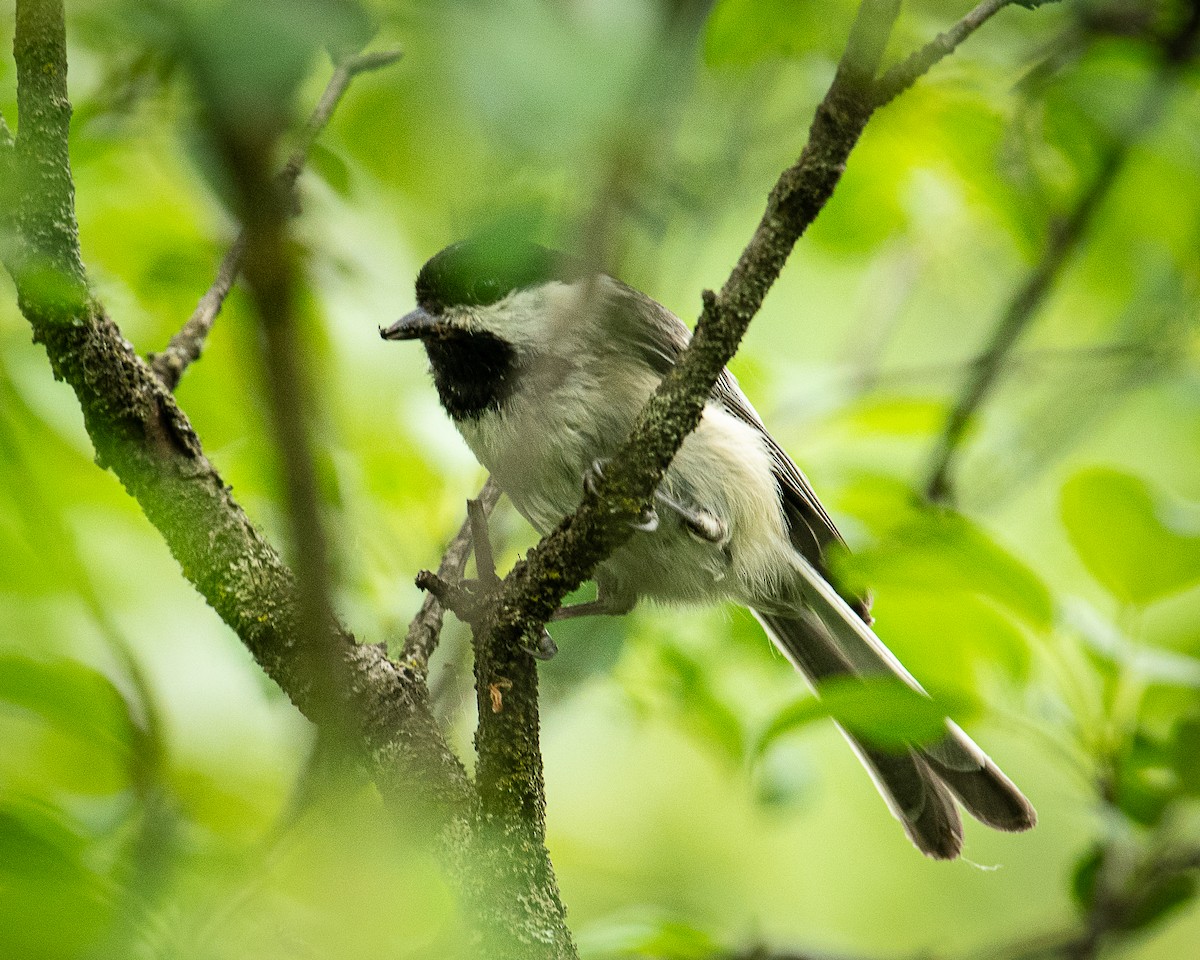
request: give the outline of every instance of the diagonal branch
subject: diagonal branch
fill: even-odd
[[[705,292],[703,311],[690,345],[650,399],[631,435],[593,491],[587,492],[578,510],[542,541],[508,576],[499,602],[493,642],[503,649],[516,650],[522,635],[536,636],[566,595],[589,577],[597,564],[630,536],[631,522],[639,516],[685,437],[697,425],[713,384],[731,357],[796,242],[832,195],[847,159],[873,111],[872,82],[899,9],[899,0],[863,0],[834,80],[816,112],[807,143],[795,165],[784,171],[771,193],[763,218],[720,293]],[[486,790],[486,763],[481,766],[480,787]]]
[[[427,592],[421,607],[409,626],[404,643],[401,661],[418,673],[425,674],[431,657],[439,641],[445,606],[433,592]],[[442,583],[456,583],[461,580],[472,548],[472,520],[469,515],[446,549],[436,574]],[[490,477],[476,498],[485,518],[491,513],[500,497],[500,489]]]
[[[979,4],[954,25],[911,54],[906,59],[887,70],[877,81],[875,90],[876,108],[885,106],[910,87],[934,66],[953,52],[991,17],[1005,7],[1016,5],[1028,7],[1035,5],[1031,0],[983,0]],[[1043,3],[1057,0],[1042,0]]]
[[[197,77],[198,92],[208,102],[209,136],[224,164],[244,226],[240,237],[244,274],[261,335],[255,338],[257,364],[264,383],[270,432],[281,476],[290,544],[290,560],[295,573],[299,600],[297,649],[308,672],[319,731],[331,746],[330,757],[339,760],[348,755],[350,721],[338,692],[344,685],[344,671],[331,637],[334,614],[331,596],[329,547],[314,461],[311,425],[318,418],[310,373],[303,361],[296,292],[298,273],[287,239],[290,200],[300,163],[289,163],[282,175],[272,177],[271,164],[277,142],[273,131],[284,129],[287,109],[280,105],[273,123],[264,108],[250,125],[235,111],[224,111],[210,84]],[[303,144],[309,144],[333,107],[344,82],[330,87],[335,95],[324,97]]]
[[[1011,353],[1038,314],[1058,279],[1086,237],[1096,214],[1126,166],[1134,147],[1157,123],[1165,111],[1182,69],[1194,58],[1200,33],[1200,4],[1194,4],[1190,15],[1173,35],[1163,42],[1161,63],[1147,91],[1131,113],[1132,119],[1121,137],[1106,147],[1097,169],[1066,218],[1052,228],[1040,259],[1008,303],[984,350],[978,356],[936,442],[924,488],[925,498],[933,502],[948,502],[953,495],[951,470],[970,423],[1000,378]]]
[[[191,316],[162,352],[150,356],[152,370],[173,391],[189,365],[200,357],[207,337],[229,293],[241,272],[246,255],[246,232],[243,228],[221,261],[213,283],[201,298]],[[289,196],[296,183],[313,145],[328,123],[351,82],[357,75],[391,66],[401,58],[402,52],[393,50],[359,54],[338,64],[305,127],[296,146],[278,176],[278,184]]]
[[[20,118],[17,151],[21,214],[20,249],[4,261],[16,284],[20,308],[45,348],[55,373],[75,390],[100,465],[112,469],[168,545],[188,579],[239,637],[262,668],[309,718],[321,715],[310,678],[297,654],[301,605],[294,577],[233,498],[171,394],[140,359],[87,290],[80,256],[68,154],[70,107],[67,94],[65,32],[62,0],[19,0],[15,36]],[[335,624],[332,641],[348,677],[339,693],[356,722],[355,734],[367,765],[390,809],[407,823],[424,814],[449,827],[469,804],[472,792],[463,769],[441,735],[430,712],[424,686],[412,672],[389,661],[376,646],[359,646],[347,629]]]
[[[794,244],[833,193],[848,156],[873,110],[871,86],[898,11],[900,0],[863,0],[835,79],[816,113],[808,143],[796,164],[784,172],[771,195],[765,215],[720,295],[706,294],[704,310],[691,344],[644,409],[631,437],[606,470],[596,490],[586,494],[578,510],[540,543],[508,574],[487,620],[476,629],[476,689],[481,720],[476,735],[479,834],[494,839],[481,853],[495,860],[495,875],[510,876],[514,895],[531,897],[525,908],[536,929],[553,938],[538,955],[575,957],[545,843],[545,795],[540,747],[536,666],[521,640],[536,637],[567,594],[590,576],[596,565],[630,535],[630,522],[641,513],[678,448],[698,422],[711,389],[781,270]],[[512,956],[525,956],[493,934],[490,944]],[[495,930],[504,929],[501,912],[491,907]]]

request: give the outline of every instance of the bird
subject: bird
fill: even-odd
[[[440,404],[473,453],[518,511],[543,535],[577,509],[587,484],[594,484],[628,435],[642,407],[691,341],[688,326],[659,302],[580,260],[512,235],[479,235],[450,245],[429,259],[417,274],[415,309],[379,331],[384,340],[422,342]],[[838,587],[830,571],[829,554],[845,543],[807,478],[773,438],[732,375],[725,369],[711,391],[698,426],[683,442],[631,537],[595,570],[596,599],[561,608],[554,619],[627,613],[641,600],[670,604],[708,604],[730,600],[750,608],[776,646],[814,688],[833,678],[891,676],[925,692],[873,631],[869,598]],[[886,749],[843,727],[843,733],[912,843],[931,859],[958,858],[964,841],[960,807],[986,826],[1015,833],[1035,826],[1037,813],[1019,789],[960,727],[948,718],[939,740]]]

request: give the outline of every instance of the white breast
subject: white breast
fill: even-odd
[[[547,533],[579,505],[585,473],[595,461],[612,457],[629,434],[638,413],[659,382],[656,374],[620,355],[601,357],[578,340],[597,328],[580,313],[589,298],[567,285],[551,285],[511,296],[490,312],[489,322],[502,325],[511,314],[513,338],[524,357],[546,355],[545,344],[555,344],[555,358],[521,372],[521,388],[508,397],[502,408],[457,424],[468,445],[518,509],[539,532]],[[668,602],[700,602],[727,596],[748,604],[778,595],[779,581],[790,570],[792,553],[769,453],[761,433],[716,404],[709,404],[696,431],[686,439],[662,483],[664,491],[678,501],[712,513],[725,522],[729,541],[718,545],[697,539],[678,517],[660,509],[660,526],[655,533],[638,533],[602,565],[597,575],[625,594]]]
[[[520,512],[543,534],[576,508],[582,495],[584,474],[595,460],[609,458],[628,434],[640,407],[656,383],[649,372],[637,383],[602,383],[592,371],[576,367],[542,379],[541,389],[524,389],[513,395],[500,411],[487,411],[477,419],[460,422],[459,429],[474,454],[493,475]]]

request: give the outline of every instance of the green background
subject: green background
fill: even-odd
[[[1099,840],[1134,849],[1169,837],[1197,845],[1200,750],[1200,83],[1185,72],[1158,122],[1140,142],[968,436],[957,470],[959,516],[915,505],[937,431],[970,365],[1061,216],[1087,186],[1107,139],[1122,136],[1156,67],[1144,41],[1081,28],[1097,4],[1007,10],[871,122],[832,201],[797,247],[731,366],[774,434],[809,475],[854,549],[849,571],[874,586],[878,632],[928,687],[968,704],[969,729],[1039,807],[1035,832],[1006,836],[969,823],[963,861],[930,863],[912,849],[831,723],[815,723],[760,742],[774,718],[804,695],[801,683],[744,611],[640,609],[626,619],[557,625],[558,657],[541,667],[550,854],[584,955],[697,957],[758,942],[873,957],[998,955],[1002,945],[1073,924],[1078,865]],[[310,159],[293,236],[303,260],[303,349],[318,389],[317,462],[334,548],[337,610],[362,641],[397,643],[421,598],[411,578],[435,563],[484,477],[438,406],[419,348],[380,342],[376,330],[411,308],[414,273],[440,247],[482,228],[515,221],[562,247],[601,239],[609,269],[693,322],[703,289],[721,285],[758,221],[769,186],[798,153],[857,6],[847,1],[725,0],[668,34],[656,0],[474,2],[377,3],[374,48],[403,47],[401,64],[357,79]],[[369,787],[305,803],[295,787],[311,751],[311,730],[181,576],[165,547],[112,475],[97,469],[73,394],[53,378],[4,278],[0,301],[0,956],[449,957],[461,931],[453,892],[432,858],[385,819]],[[251,103],[280,89],[301,123],[332,69],[314,39],[359,29],[350,4],[129,4],[69,3],[74,172],[83,251],[95,292],[141,353],[161,349],[190,313],[237,230],[179,51],[191,43]],[[215,463],[253,519],[286,548],[286,525],[246,296],[236,289],[178,395]],[[451,620],[432,671],[439,709],[468,757],[474,712],[465,630]],[[1189,895],[1117,952],[1147,960],[1195,956],[1200,913]],[[889,49],[893,58],[933,36],[970,5],[926,0],[907,4]],[[492,523],[504,568],[536,538],[505,504]],[[15,69],[0,56],[0,107],[15,128]],[[293,93],[281,76],[296,67],[308,78]],[[1119,781],[1107,804],[1095,784],[1106,775]],[[10,7],[0,13],[5,48],[13,32]]]

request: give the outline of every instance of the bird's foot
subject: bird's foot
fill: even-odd
[[[549,660],[557,654],[558,648],[554,640],[546,629],[542,628],[540,637],[535,644],[522,644],[522,649],[536,659],[543,661]]]
[[[658,529],[659,519],[657,512],[653,506],[648,506],[637,520],[629,524],[635,531],[650,533]],[[598,481],[603,477],[604,467],[608,461],[604,459],[596,459],[585,472],[583,482],[586,491],[592,494],[596,493]]]
[[[677,514],[690,532],[700,539],[710,543],[721,544],[728,542],[728,526],[725,521],[708,511],[683,505],[660,490],[655,493],[655,502]]]

